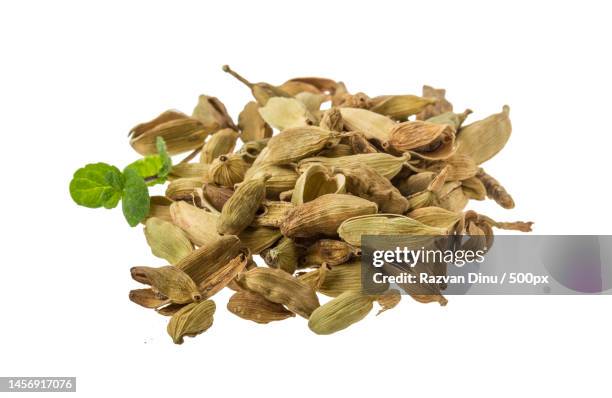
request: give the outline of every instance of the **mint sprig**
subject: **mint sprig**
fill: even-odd
[[[117,167],[104,163],[89,164],[77,170],[74,174],[69,187],[72,200],[83,207],[98,208],[103,207],[109,209],[116,207],[121,199],[123,213],[130,226],[135,226],[148,215],[150,206],[150,199],[147,187],[165,182],[172,166],[172,162],[167,152],[166,145],[162,138],[158,137],[156,143],[159,154],[149,155],[130,164],[121,172]]]
[[[123,213],[129,225],[133,227],[135,226],[148,215],[150,204],[150,199],[146,182],[135,170],[129,168],[124,171],[125,183],[122,198],[122,207]]]
[[[70,184],[70,193],[73,200],[79,205],[91,208],[95,208],[104,207],[109,209],[116,207],[121,198],[124,185],[124,177],[118,168],[104,163],[87,164],[86,166],[76,171]]]
[[[148,186],[151,186],[165,183],[168,175],[172,166],[171,159],[167,153],[166,145],[164,141],[161,137],[157,137],[156,143],[158,154],[153,155],[149,155],[130,164],[124,169],[124,173],[127,169],[131,169],[135,171],[144,179]]]

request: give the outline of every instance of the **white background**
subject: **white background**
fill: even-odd
[[[211,330],[176,347],[165,333],[166,320],[129,302],[126,294],[138,285],[129,278],[130,266],[164,264],[150,254],[140,227],[129,229],[119,209],[108,211],[79,208],[69,198],[68,184],[73,172],[87,162],[104,161],[122,167],[138,157],[128,144],[127,133],[132,126],[173,107],[190,113],[200,93],[218,96],[235,116],[249,98],[249,91],[220,70],[225,62],[252,80],[280,84],[290,77],[310,75],[342,79],[350,90],[372,94],[419,93],[423,83],[445,88],[456,109],[473,108],[472,122],[510,104],[514,132],[505,150],[485,167],[512,191],[518,206],[509,212],[489,202],[472,206],[500,220],[535,220],[535,234],[610,234],[610,158],[611,26],[606,2],[499,2],[313,1],[303,2],[125,2],[7,1],[0,4],[0,158],[2,163],[0,299],[0,376],[78,376],[78,395],[193,396],[264,396],[268,397],[401,396],[580,396],[609,395],[609,362],[611,354],[610,297],[451,297],[449,306],[421,305],[406,297],[397,309],[368,319],[341,333],[324,337],[313,335],[302,318],[262,326],[239,319],[224,310],[228,294],[216,296],[218,310]]]

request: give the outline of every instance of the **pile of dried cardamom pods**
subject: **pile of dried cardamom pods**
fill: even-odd
[[[171,264],[160,268],[135,267],[130,271],[134,280],[151,287],[130,291],[130,300],[170,318],[167,330],[175,343],[183,343],[183,336],[195,336],[211,327],[216,306],[211,298],[224,287],[234,290],[226,308],[241,318],[259,323],[283,320],[298,315],[307,319],[309,328],[317,334],[330,334],[345,328],[367,316],[376,301],[383,311],[396,305],[401,297],[396,289],[374,296],[361,293],[360,249],[361,235],[401,235],[470,234],[491,241],[494,228],[530,231],[531,222],[498,222],[473,211],[463,211],[469,200],[493,199],[504,208],[514,208],[514,201],[502,185],[479,166],[501,151],[511,134],[508,105],[498,114],[464,125],[471,110],[455,113],[443,90],[424,86],[422,95],[388,95],[372,97],[360,92],[351,94],[343,83],[324,78],[294,78],[278,86],[265,83],[251,83],[226,66],[222,69],[249,87],[255,100],[246,104],[235,124],[220,99],[202,95],[191,116],[175,111],[166,111],[154,119],[133,128],[130,143],[140,155],[151,156],[159,152],[160,136],[169,155],[191,152],[185,159],[170,168],[165,196],[152,196],[143,224],[146,238],[154,255]],[[431,294],[410,294],[416,301],[446,303],[439,286],[431,286]],[[257,266],[252,256],[260,255],[268,266]],[[318,300],[325,295],[332,298],[323,304]]]

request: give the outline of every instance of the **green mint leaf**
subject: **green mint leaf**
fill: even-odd
[[[123,213],[129,225],[134,227],[148,215],[150,206],[150,199],[147,186],[144,180],[136,170],[127,167],[123,175],[124,175],[125,181],[122,199],[122,205]]]
[[[160,184],[165,182],[165,177],[159,177],[158,173],[163,166],[163,162],[159,155],[148,155],[148,156],[133,162],[124,168],[124,173],[129,169],[136,172],[142,179],[146,179],[149,186]]]
[[[162,166],[158,173],[158,177],[165,178],[169,174],[172,167],[172,161],[170,157],[167,152],[167,147],[165,142],[162,137],[157,137],[156,141],[156,145],[158,152],[158,154],[162,162]]]
[[[69,186],[71,198],[79,205],[91,208],[95,208],[104,207],[108,209],[116,207],[121,197],[124,184],[123,176],[117,167],[109,165],[105,163],[96,163],[94,164],[89,164],[75,172]]]
[[[135,171],[146,181],[147,185],[152,186],[158,184],[164,184],[172,166],[171,158],[167,155],[166,145],[162,137],[158,137],[156,143],[159,154],[153,155],[149,155],[128,165],[124,170],[131,169]]]

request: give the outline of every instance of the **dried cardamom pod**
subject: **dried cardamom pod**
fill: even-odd
[[[304,256],[300,262],[304,265],[319,265],[326,264],[332,266],[342,264],[350,260],[354,256],[358,256],[360,251],[347,243],[342,241],[329,239],[321,239],[308,247]]]
[[[317,157],[307,158],[299,162],[299,172],[303,173],[310,164],[322,164],[330,169],[334,167],[349,168],[364,164],[374,169],[379,174],[387,179],[391,179],[397,175],[407,163],[411,156],[407,152],[400,157],[396,157],[385,153],[365,153],[337,158],[333,158]]]
[[[332,175],[326,166],[319,164],[313,164],[308,166],[296,181],[291,200],[293,204],[297,205],[309,202],[323,195],[335,193],[338,194],[346,192],[346,178],[342,175]]]
[[[245,142],[238,152],[241,154],[246,161],[252,164],[259,155],[267,145],[269,138],[259,139],[260,140],[249,141]]]
[[[213,161],[209,169],[209,180],[218,185],[224,187],[231,187],[238,183],[242,182],[248,169],[252,166],[247,162],[241,154],[228,154],[226,155],[222,155]]]
[[[482,181],[476,177],[472,177],[461,181],[463,193],[470,199],[477,200],[484,200],[486,197],[486,188]]]
[[[163,316],[172,316],[181,309],[190,304],[177,304],[171,303],[164,306],[155,309],[157,313]]]
[[[371,101],[372,105],[370,109],[371,111],[402,121],[406,119],[410,116],[414,115],[422,111],[429,105],[435,104],[438,101],[434,98],[426,98],[413,95],[389,95],[372,98]]]
[[[442,228],[450,231],[462,217],[461,213],[452,212],[442,208],[433,206],[431,207],[422,207],[411,211],[408,215],[410,218],[432,227]]]
[[[354,154],[376,153],[380,151],[371,143],[367,139],[363,133],[356,132],[352,132],[348,138],[349,144]]]
[[[331,334],[344,329],[366,317],[373,308],[373,298],[358,292],[350,292],[345,292],[313,311],[309,319],[308,325],[311,330],[317,334],[324,335]]]
[[[130,145],[141,155],[146,155],[157,154],[157,150],[156,141],[158,137],[163,138],[166,144],[168,153],[172,155],[188,151],[199,147],[210,132],[198,121],[179,112],[173,111],[166,111],[151,121],[137,125],[130,132]]]
[[[198,102],[192,113],[192,117],[200,122],[210,134],[222,129],[229,128],[236,130],[236,127],[232,119],[229,115],[223,103],[218,98],[204,95],[199,95]]]
[[[135,289],[130,291],[129,295],[129,299],[133,302],[137,304],[146,308],[156,308],[160,307],[169,303],[168,298],[150,288],[146,288],[144,289]]]
[[[246,272],[239,274],[236,279],[237,283],[244,289],[261,295],[269,301],[284,305],[289,310],[307,319],[310,315],[320,304],[315,292],[310,286],[298,280],[298,279],[279,269],[257,267]]]
[[[460,246],[460,250],[481,250],[485,252],[488,250],[489,244],[492,244],[492,231],[490,227],[485,224],[479,222],[475,220],[473,221],[467,221],[466,224],[466,231],[465,231],[468,235],[467,240],[463,241]],[[490,234],[490,238],[486,236]]]
[[[320,122],[319,123],[319,127],[331,131],[335,131],[342,132],[344,129],[344,124],[341,111],[339,108],[333,107],[324,112]]]
[[[348,92],[343,94],[342,95],[338,106],[342,107],[364,109],[368,109],[372,107],[372,102],[369,96],[363,92],[359,92],[355,94],[349,94]]]
[[[161,124],[171,121],[189,118],[186,114],[175,110],[169,110],[162,113],[155,118],[147,122],[141,123],[132,128],[129,135],[137,137]],[[157,153],[157,148],[155,148],[155,153]]]
[[[207,274],[198,285],[198,287],[202,295],[202,299],[207,299],[211,297],[229,284],[238,274],[244,270],[247,263],[247,256],[243,253],[241,253],[226,264],[215,269],[211,269],[207,270]]]
[[[261,106],[265,106],[269,99],[275,97],[292,97],[282,89],[278,87],[263,82],[257,83],[252,83],[247,80],[231,69],[228,65],[224,65],[222,69],[227,73],[231,75],[251,89],[252,95]]]
[[[436,302],[440,304],[441,306],[445,306],[448,302],[448,301],[444,296],[436,294],[410,294],[411,298],[418,302],[426,304],[429,303]]]
[[[201,178],[181,178],[174,180],[168,185],[166,189],[165,196],[175,201],[194,201],[197,195],[195,190],[202,187],[205,181]]]
[[[381,212],[388,213],[403,214],[408,210],[410,203],[389,180],[382,176],[369,166],[365,165],[361,165],[349,168],[344,168],[340,167],[332,169],[333,173],[340,173],[345,176],[347,181],[346,188],[347,192],[376,203]]]
[[[334,266],[329,266],[325,264],[313,271],[308,272],[299,276],[298,279],[308,284],[326,296],[335,297],[347,291],[363,291],[362,270],[361,259],[357,258],[343,264]],[[376,286],[377,291],[383,292],[388,289],[388,283],[382,283]]]
[[[227,288],[228,288],[236,292],[243,291],[244,291],[237,283],[235,278],[234,278],[227,284]],[[257,265],[253,259],[252,255],[249,254],[247,258],[247,262],[245,267],[245,271],[250,270],[257,267]],[[247,253],[251,251],[247,249]]]
[[[473,113],[473,110],[467,109],[462,113],[458,114],[451,111],[440,114],[441,115],[434,116],[426,120],[427,123],[431,123],[443,125],[449,125],[453,127],[455,131],[458,131],[465,120],[469,114]]]
[[[402,179],[398,182],[396,184],[401,194],[405,196],[409,196],[417,193],[426,190],[429,185],[435,177],[436,177],[437,173],[430,171],[425,171],[410,175],[408,178]]]
[[[437,192],[428,189],[428,190],[411,195],[407,198],[409,201],[409,206],[410,210],[414,210],[422,207],[435,206],[439,204],[439,201]]]
[[[232,188],[222,187],[209,183],[205,183],[203,187],[203,194],[206,200],[212,205],[214,209],[220,212],[226,201],[231,197],[234,192]]]
[[[179,261],[176,266],[190,276],[197,286],[201,286],[204,283],[216,272],[227,265],[233,259],[239,256],[243,251],[240,240],[235,236],[229,235],[223,236],[194,251]]]
[[[328,149],[338,144],[344,133],[335,132],[327,130],[314,126],[306,126],[287,129],[272,137],[269,141],[266,147],[255,161],[254,165],[274,164],[281,165],[295,162],[313,155],[324,149]]]
[[[333,92],[331,93],[332,105],[332,106],[337,107],[341,106],[344,101],[344,98],[349,94],[347,89],[344,83],[342,82],[337,82]]]
[[[323,92],[313,85],[305,82],[299,81],[287,81],[278,87],[294,98],[301,94],[324,95]]]
[[[193,301],[198,301],[202,298],[194,281],[184,272],[180,268],[173,266],[166,266],[157,268],[140,266],[138,267],[133,267],[130,271],[134,280],[148,284],[154,289],[174,303],[181,304],[189,303]]]
[[[151,196],[150,200],[150,204],[149,213],[147,218],[155,217],[167,221],[172,221],[170,214],[170,207],[173,202],[172,200],[164,196]]]
[[[439,236],[447,234],[444,229],[429,226],[405,216],[388,214],[373,214],[371,215],[359,216],[348,219],[341,224],[338,229],[338,233],[345,242],[357,247],[361,247],[361,235],[404,235],[403,238],[408,242],[414,242],[417,248],[430,242],[430,236]]]
[[[320,109],[322,104],[330,99],[328,95],[309,92],[304,91],[297,94],[294,97],[305,105],[306,108],[310,113],[313,117],[312,122],[318,125],[318,117],[322,111]]]
[[[249,227],[240,232],[238,236],[243,245],[249,249],[252,254],[259,254],[264,250],[270,247],[283,236],[278,228],[260,227]]]
[[[148,219],[145,223],[144,234],[153,254],[158,257],[163,258],[171,264],[175,263],[193,251],[193,245],[180,228],[170,222],[157,218],[153,217]]]
[[[202,163],[181,163],[173,165],[168,177],[170,180],[174,180],[182,178],[196,178],[205,181],[208,179],[208,175],[209,165]]]
[[[237,235],[253,222],[260,205],[265,197],[266,188],[265,183],[271,176],[266,174],[261,177],[249,179],[238,185],[233,195],[226,202],[217,221],[217,233],[224,235],[228,234]]]
[[[292,166],[281,166],[269,164],[267,165],[254,166],[247,170],[244,179],[245,181],[254,178],[259,178],[265,175],[269,175],[269,178],[266,182],[266,195],[268,199],[278,199],[280,194],[285,191],[293,189],[298,178],[298,174]]]
[[[273,97],[268,100],[265,106],[259,108],[259,112],[263,119],[271,126],[281,131],[291,128],[315,125],[317,120],[309,111],[304,103],[295,98]]]
[[[483,184],[486,190],[487,196],[492,199],[502,207],[506,209],[510,209],[514,208],[515,204],[513,198],[506,190],[496,179],[489,175],[481,168],[479,168],[476,176]]]
[[[197,303],[192,303],[182,308],[175,313],[170,320],[167,327],[167,331],[175,344],[182,344],[184,336],[193,337],[202,333],[212,326],[213,322],[213,316],[216,308],[215,303],[211,300],[207,300]]]
[[[340,110],[345,129],[352,131],[357,131],[363,134],[368,139],[372,139],[382,143],[388,141],[390,138],[390,134],[397,124],[397,123],[388,117],[365,109],[349,108],[342,107]]]
[[[211,163],[220,156],[231,153],[234,149],[239,135],[237,131],[229,128],[220,130],[208,138],[201,151],[200,158],[200,163],[209,164]]]
[[[191,205],[185,202],[175,202],[170,207],[170,211],[172,222],[184,231],[189,240],[197,246],[202,246],[210,244],[221,237],[216,231],[216,224],[218,219],[217,215]]]
[[[338,228],[343,221],[356,216],[376,213],[379,210],[376,204],[367,200],[350,195],[338,194],[326,194],[306,203],[297,206],[288,214],[286,219],[281,225],[281,230],[284,236],[291,238],[300,237],[311,237],[320,235],[331,236],[336,236]]]
[[[505,105],[501,113],[492,115],[484,119],[465,126],[460,129],[457,135],[457,153],[470,156],[478,166],[496,154],[504,147],[510,136],[512,129],[509,117],[510,106]]]
[[[251,226],[254,227],[271,227],[278,228],[286,218],[287,214],[296,206],[291,203],[282,201],[274,201],[264,200]]]
[[[455,130],[452,126],[444,124],[438,124],[421,121],[408,121],[396,125],[389,134],[389,139],[382,144],[385,149],[400,153],[411,151],[419,152],[422,157],[432,159],[444,159],[449,157],[454,151]]]
[[[353,149],[351,145],[341,143],[329,149],[326,149],[317,154],[318,156],[329,157],[340,157],[349,156],[354,154]]]
[[[408,196],[411,210],[429,206],[437,205],[440,200],[440,197],[444,195],[443,189],[451,166],[446,166],[433,178],[425,190]],[[456,182],[455,183],[460,185],[460,183]]]
[[[220,211],[215,208],[204,194],[204,187],[194,189],[195,197],[192,203],[199,208],[203,209],[216,215],[220,215]]]
[[[470,156],[459,154],[455,154],[443,161],[430,164],[427,168],[428,171],[438,172],[446,167],[448,168],[447,175],[447,180],[452,181],[461,181],[475,176],[477,172],[478,168],[475,162]]]
[[[300,77],[289,79],[279,87],[291,95],[295,95],[301,92],[307,92],[332,95],[338,90],[338,85],[342,84],[328,78],[314,77]]]
[[[259,111],[260,107],[258,103],[252,101],[247,103],[238,118],[238,126],[241,132],[241,139],[246,143],[259,140],[266,138],[271,137],[273,132],[271,128],[260,115]]]
[[[446,91],[445,89],[436,89],[430,86],[424,85],[422,91],[422,96],[429,98],[435,98],[436,102],[425,107],[422,111],[417,114],[417,120],[426,120],[439,115],[447,112],[451,112],[453,108],[452,104],[445,99]]]
[[[298,272],[296,275],[299,280],[307,284],[317,291],[318,291],[324,282],[327,272],[331,270],[331,267],[326,264],[322,264],[321,266],[310,271],[302,272]]]
[[[262,256],[267,265],[273,268],[277,268],[283,270],[289,274],[293,274],[299,265],[300,258],[304,252],[304,248],[298,245],[291,239],[284,237],[274,246],[262,252]]]
[[[401,300],[401,295],[399,291],[395,289],[392,289],[383,294],[376,296],[376,300],[381,307],[381,308],[377,314],[377,316],[386,311],[393,308],[398,305]]]
[[[459,212],[463,210],[468,203],[469,199],[464,193],[462,189],[462,185],[460,181],[451,181],[453,182],[448,182],[443,185],[442,189],[438,192],[437,197],[438,198],[437,203],[441,207],[454,212]]]
[[[246,291],[240,291],[233,294],[228,301],[227,307],[230,312],[244,319],[253,321],[257,323],[264,324],[274,321],[282,320],[296,316],[293,312],[287,310],[283,305],[269,301],[260,295]]]

